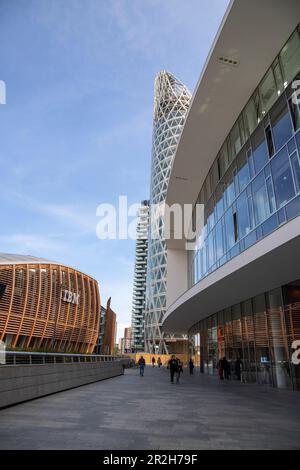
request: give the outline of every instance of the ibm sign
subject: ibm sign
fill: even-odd
[[[62,300],[66,302],[78,305],[79,301],[79,299],[80,295],[67,290],[64,290]]]

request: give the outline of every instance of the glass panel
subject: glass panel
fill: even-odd
[[[260,98],[258,91],[256,91],[254,97],[254,102],[256,114],[256,119],[258,125],[261,121],[263,117],[262,108],[262,106]]]
[[[208,238],[208,266],[210,269],[213,265],[215,261],[215,254],[213,238],[213,234],[211,233]]]
[[[235,242],[235,231],[233,217],[232,213],[232,209],[230,209],[225,215],[225,230],[226,244],[227,250],[229,250],[234,246]]]
[[[300,69],[300,59],[299,61],[300,53],[300,43],[299,34],[296,30],[282,50],[280,54],[280,60],[283,72],[285,83],[286,87],[294,78]]]
[[[284,83],[280,67],[278,59],[276,59],[273,65],[273,69],[277,87],[277,94],[279,97],[284,90]]]
[[[292,97],[289,101],[289,105],[290,111],[292,118],[294,129],[294,131],[297,131],[300,127],[300,112],[299,107],[297,103],[294,103],[293,99]]]
[[[259,224],[269,217],[270,213],[269,203],[268,198],[267,190],[265,182],[264,174],[262,171],[256,178],[252,184],[253,199],[254,203],[254,208],[256,224]]]
[[[232,147],[232,152],[234,156],[236,156],[240,150],[242,146],[242,143],[240,134],[239,127],[238,123],[236,123],[232,130],[230,135],[230,139]]]
[[[220,164],[221,175],[223,176],[229,165],[229,161],[227,147],[227,142],[225,142],[222,148],[221,148],[219,156]]]
[[[250,228],[249,212],[248,210],[247,195],[245,191],[237,200],[238,227],[239,237],[240,238],[242,238],[246,236],[250,231],[251,227]]]
[[[268,127],[267,125],[266,131],[265,129],[266,134],[268,149],[270,158],[274,155],[275,151],[274,146],[272,133],[270,124]]]
[[[296,198],[286,206],[286,211],[288,221],[289,220],[291,220],[296,217],[300,215],[300,196],[299,196]]]
[[[256,128],[257,126],[257,118],[253,98],[251,98],[244,111],[244,116],[245,130],[247,138],[251,137],[250,136]]]
[[[271,108],[273,104],[274,104],[278,97],[276,84],[274,78],[272,69],[270,69],[265,77],[261,83],[261,84],[259,89],[262,102],[262,108],[263,106],[262,113],[265,115]]]
[[[299,153],[300,151],[300,130],[296,135],[296,139]]]
[[[274,141],[276,149],[278,150],[291,138],[293,134],[292,125],[291,121],[290,116],[284,95],[274,107],[270,113],[273,132]]]
[[[212,176],[212,191],[214,192],[220,178],[219,173],[218,163],[217,159],[216,159],[213,164],[211,172]]]
[[[264,129],[261,125],[253,135],[251,139],[253,150],[253,156],[255,167],[256,173],[258,173],[264,166],[268,161],[269,159],[267,146],[264,133]]]
[[[235,184],[234,178],[235,179],[234,171],[230,169],[225,176],[226,192],[226,197],[227,207],[228,207],[232,204],[236,197]]]
[[[238,163],[237,161],[238,169],[238,176],[240,191],[244,191],[243,190],[248,184],[250,180],[250,173],[247,159],[246,152],[242,151],[238,157]]]
[[[265,222],[262,224],[262,228],[263,236],[265,237],[267,236],[274,231],[278,227],[278,223],[277,214],[275,213],[274,215]]]
[[[222,221],[220,221],[216,226],[216,246],[217,260],[221,258],[222,257],[224,253],[223,240],[223,234]]]
[[[223,189],[223,185],[221,184],[220,183],[216,190],[216,210],[217,220],[220,220],[224,212],[224,206]]]
[[[300,168],[299,159],[297,153],[295,152],[291,157],[291,161],[293,170],[296,187],[296,191],[299,192],[300,192]]]
[[[270,177],[267,180],[267,187],[269,199],[270,205],[270,212],[273,213],[276,209],[276,205],[275,198],[272,181]]]
[[[283,148],[283,150],[276,155],[271,162],[271,167],[273,178],[275,194],[277,203],[277,207],[279,208],[288,202],[295,194],[294,186],[287,148]]]

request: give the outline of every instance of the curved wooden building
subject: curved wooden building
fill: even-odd
[[[0,254],[0,340],[5,342],[7,348],[14,348],[40,350],[52,350],[62,352],[71,352],[92,353],[99,333],[100,313],[100,300],[99,289],[97,281],[89,276],[75,269],[62,264],[39,258],[27,256]]]

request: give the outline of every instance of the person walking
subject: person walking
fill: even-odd
[[[160,356],[157,361],[157,362],[159,369],[162,365],[162,362]]]
[[[152,363],[153,369],[155,366],[155,361],[156,363],[155,358],[153,355],[152,359]]]
[[[191,357],[188,364],[189,367],[190,375],[193,375],[194,367],[194,363]]]
[[[178,365],[177,371],[175,372],[176,376],[176,384],[179,384],[181,373],[183,373],[183,365],[179,358],[176,358]]]
[[[237,357],[236,361],[235,362],[235,374],[238,381],[241,381],[242,374],[242,370],[243,364],[240,358],[241,357]]]
[[[223,359],[220,359],[217,366],[219,377],[220,380],[224,380],[224,374],[223,363]]]
[[[178,369],[178,362],[175,356],[176,355],[172,355],[172,356],[168,363],[168,367],[170,371],[170,377],[171,383],[174,383],[174,376]]]
[[[138,362],[139,367],[140,371],[140,376],[144,376],[144,371],[146,363],[145,364],[145,359],[143,357],[142,355]]]
[[[226,380],[229,380],[230,376],[230,365],[225,356],[224,356],[222,360],[222,365],[224,373],[224,376]]]

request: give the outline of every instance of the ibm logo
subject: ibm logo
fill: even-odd
[[[6,85],[4,81],[2,80],[0,80],[0,105],[2,105],[6,104]]]
[[[74,304],[78,305],[79,301],[79,296],[81,295],[68,291],[69,290],[64,290],[63,293],[63,301]]]

